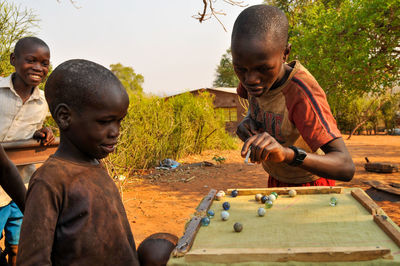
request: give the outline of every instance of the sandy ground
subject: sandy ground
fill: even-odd
[[[185,164],[207,161],[215,163],[212,159],[214,155],[226,158],[225,163],[219,166],[204,167],[194,166],[172,171],[151,170],[147,175],[129,179],[124,186],[123,200],[135,239],[137,244],[150,234],[158,232],[169,232],[180,237],[183,233],[185,224],[190,218],[202,197],[206,195],[211,188],[225,190],[229,188],[245,188],[266,187],[267,176],[260,165],[249,166],[244,164],[238,150],[231,151],[207,151],[200,155],[188,156],[180,161]],[[400,183],[400,172],[389,174],[382,174],[367,172],[363,167],[366,155],[372,162],[388,162],[400,164],[400,136],[354,136],[349,140],[345,140],[356,166],[356,174],[351,182],[337,182],[338,186],[355,187],[361,187],[369,193],[374,192],[369,185],[364,185],[363,180],[379,180]],[[374,199],[395,222],[400,226],[400,197],[389,197],[392,201],[386,200],[387,193],[375,193]]]

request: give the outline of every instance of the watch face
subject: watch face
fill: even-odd
[[[293,160],[289,165],[293,166],[297,166],[302,164],[304,160],[307,155],[307,154],[304,150],[294,146],[290,146],[289,148],[293,149],[295,153],[295,156]]]

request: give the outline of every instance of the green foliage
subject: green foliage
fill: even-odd
[[[239,83],[239,81],[234,71],[232,61],[231,49],[228,49],[225,54],[221,57],[220,63],[217,67],[216,72],[216,78],[213,83],[213,86],[218,87],[237,87]]]
[[[211,159],[215,161],[216,161],[217,164],[220,165],[224,163],[226,159],[226,158],[216,155]]]
[[[14,68],[10,65],[9,60],[10,55],[13,50],[13,47],[18,40],[24,37],[32,35],[32,29],[36,28],[39,21],[35,14],[30,10],[21,8],[21,7],[9,2],[5,1],[1,1],[0,4],[0,76],[7,76],[13,72]]]
[[[144,79],[143,75],[139,74],[136,74],[133,68],[131,67],[124,66],[120,63],[116,63],[118,64],[111,64],[110,67],[111,71],[116,75],[126,89],[135,92],[143,92],[142,84],[144,83]]]
[[[398,49],[400,41],[400,0],[375,0],[371,1],[361,0],[344,0],[342,1],[312,1],[312,4],[306,4],[301,8],[301,12],[293,15],[291,35],[291,42],[293,46],[293,55],[302,61],[322,86],[330,99],[347,98],[352,99],[368,93],[385,93],[386,89],[392,87],[399,82],[400,56]]]
[[[199,153],[205,149],[228,149],[236,147],[235,139],[227,134],[225,130],[223,121],[216,118],[213,107],[212,98],[209,93],[203,93],[198,96],[194,96],[188,93],[166,99],[153,96],[146,96],[140,93],[130,93],[130,106],[127,115],[122,124],[120,139],[115,153],[109,156],[108,161],[119,174],[124,174],[135,169],[143,169],[157,165],[162,160],[166,158],[177,159],[188,154]]]
[[[50,127],[52,129],[54,136],[59,137],[60,135],[59,129],[57,124],[51,115],[47,117],[46,118],[43,124],[43,127]]]
[[[387,94],[379,96],[375,95],[367,97],[363,97],[357,98],[352,101],[339,103],[337,114],[337,123],[341,131],[349,134],[356,126],[361,124],[357,131],[359,133],[366,131],[371,134],[373,130],[375,134],[380,130],[384,129],[388,132],[396,127],[396,121],[397,117],[395,113],[399,111],[400,101],[400,93],[394,94],[387,93]]]
[[[400,52],[399,48],[400,40],[400,0],[294,0],[271,0],[266,2],[277,6],[286,12],[290,25],[290,43],[292,43],[292,56],[301,61],[314,76],[326,93],[334,115],[339,121],[349,121],[348,115],[345,111],[351,107],[355,107],[372,93],[379,96],[385,94],[387,90],[400,83]],[[345,122],[344,127],[348,127],[348,122]]]

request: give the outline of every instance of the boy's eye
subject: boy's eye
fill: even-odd
[[[240,67],[236,67],[235,65],[234,69],[238,72],[245,72],[246,70],[247,69]]]
[[[268,66],[267,66],[264,65],[259,67],[256,69],[260,72],[266,72],[271,70],[274,69]]]
[[[100,120],[96,121],[100,124],[104,124],[102,125],[107,124],[108,124],[112,122],[114,120]]]

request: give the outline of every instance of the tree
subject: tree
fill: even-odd
[[[239,83],[239,81],[234,71],[232,61],[231,49],[228,49],[225,54],[221,57],[220,63],[217,67],[216,72],[216,78],[213,83],[213,86],[218,87],[237,87]]]
[[[274,1],[280,7],[287,2],[286,9],[291,24],[290,41],[293,46],[292,52],[294,57],[302,61],[326,91],[329,96],[340,97],[344,95],[355,96],[370,92],[385,93],[387,89],[393,87],[400,80],[400,0],[317,0],[285,1]]]
[[[203,3],[203,9],[202,11],[197,13],[197,15],[194,15],[193,18],[198,19],[200,23],[213,17],[218,21],[225,31],[227,30],[219,18],[220,15],[227,15],[221,10],[219,11],[215,9],[214,4],[218,1],[216,0],[201,0]],[[247,5],[242,4],[246,1],[225,0],[222,1],[233,6],[246,7]]]
[[[290,25],[290,43],[292,43],[292,57],[301,61],[314,76],[326,93],[333,112],[335,116],[340,114],[340,107],[349,103],[360,97],[378,97],[400,82],[400,0],[271,0],[265,2],[277,6],[286,12]]]
[[[13,72],[13,67],[9,63],[9,57],[17,40],[22,38],[33,34],[32,30],[38,26],[39,19],[37,17],[31,10],[25,9],[13,4],[6,1],[1,1],[0,4],[0,76],[7,76]]]
[[[131,67],[124,66],[120,63],[116,63],[118,64],[111,64],[110,67],[111,71],[116,75],[126,89],[131,91],[134,92],[143,92],[142,84],[144,83],[144,77],[140,74],[136,74],[133,68]]]

